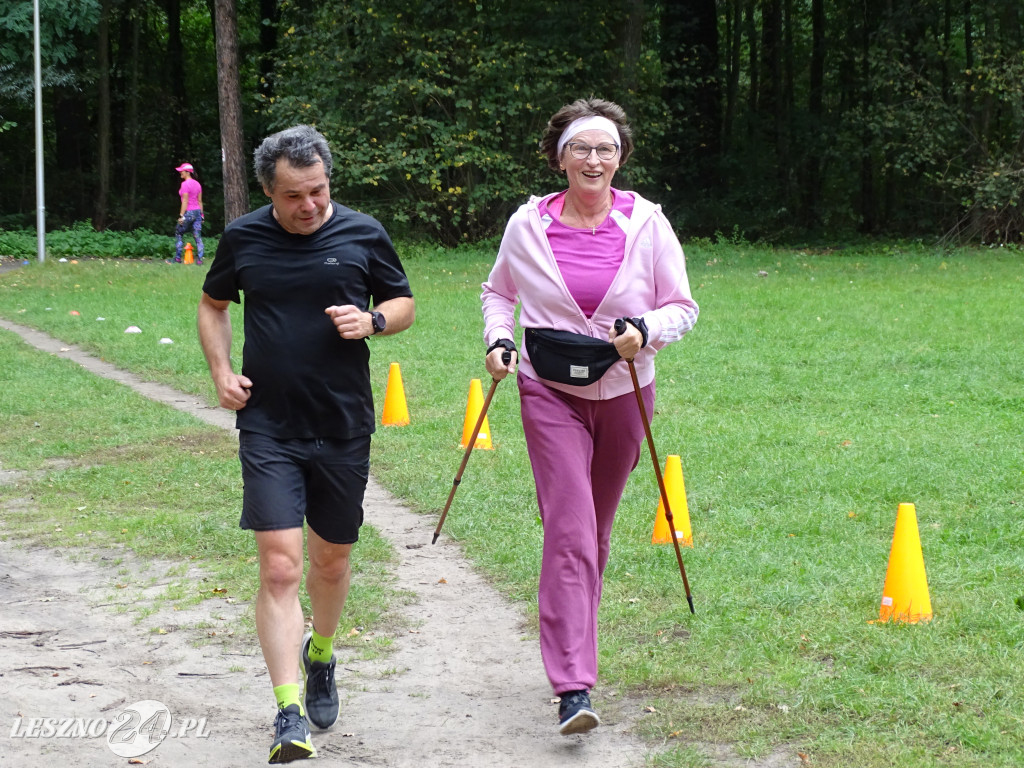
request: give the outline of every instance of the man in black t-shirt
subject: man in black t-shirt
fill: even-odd
[[[333,160],[325,138],[310,126],[297,126],[267,137],[255,153],[256,175],[272,203],[235,220],[225,229],[203,287],[198,313],[199,336],[222,407],[236,411],[244,489],[241,528],[254,530],[259,556],[260,584],[256,605],[257,630],[278,706],[270,763],[282,763],[315,755],[308,723],[327,729],[337,720],[339,707],[332,642],[347,597],[350,575],[350,554],[363,518],[362,502],[369,471],[369,446],[375,423],[369,376],[367,336],[393,334],[409,328],[414,318],[414,302],[407,278],[390,239],[378,221],[331,201],[328,187]],[[244,294],[244,343],[241,373],[235,373],[230,359],[232,334],[229,306]],[[306,582],[312,608],[312,631],[303,638],[304,620],[299,598],[304,562],[303,523],[308,525],[305,547],[310,562]]]

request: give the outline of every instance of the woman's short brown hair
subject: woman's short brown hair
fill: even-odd
[[[549,119],[540,142],[541,153],[546,157],[549,167],[556,171],[562,170],[558,151],[558,141],[566,127],[572,122],[580,118],[596,115],[604,117],[614,122],[619,132],[620,150],[619,166],[624,165],[631,154],[634,147],[631,130],[624,111],[618,104],[601,99],[592,98],[577,100],[561,108]]]

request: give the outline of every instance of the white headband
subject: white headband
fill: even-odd
[[[620,146],[619,134],[616,125],[609,119],[599,115],[589,115],[573,121],[564,129],[557,143],[557,155],[560,157],[565,144],[575,136],[586,130],[597,129],[604,131],[614,138],[615,145]]]

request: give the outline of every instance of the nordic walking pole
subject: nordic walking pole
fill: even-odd
[[[454,480],[453,485],[433,535],[432,544],[436,543],[467,464],[474,447],[479,432],[481,428],[492,398],[499,382],[499,379],[492,379],[492,383],[482,405],[481,410],[471,434],[465,453]],[[507,365],[511,362],[511,352],[506,349],[502,356],[502,362]]]
[[[691,614],[695,614],[694,604],[683,561],[668,497],[655,447],[653,442],[650,424],[643,401],[634,363],[632,357],[627,360],[641,417],[645,431],[646,438],[658,483],[659,489],[672,539],[678,564]],[[619,318],[615,323],[615,329],[618,335],[625,331],[625,321]]]

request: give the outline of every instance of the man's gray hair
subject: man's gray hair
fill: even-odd
[[[257,179],[266,189],[273,191],[276,178],[276,162],[283,157],[293,166],[303,168],[316,164],[319,159],[323,164],[325,175],[329,180],[333,166],[332,156],[327,142],[323,135],[310,125],[296,125],[266,137],[254,153],[254,166]]]

